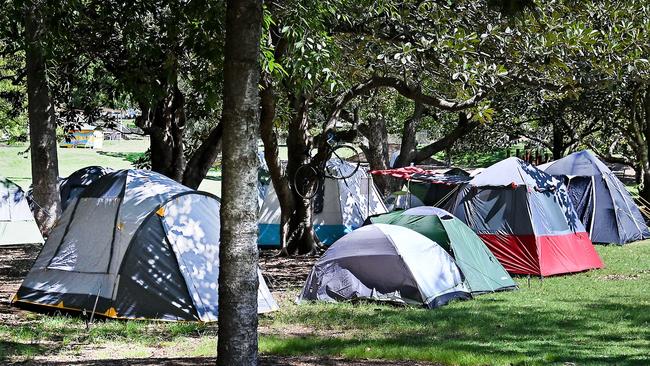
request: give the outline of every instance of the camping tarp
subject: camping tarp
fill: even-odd
[[[13,299],[14,304],[28,306],[91,312],[95,310],[98,315],[111,318],[213,321],[217,320],[219,252],[219,200],[210,194],[195,191],[159,174],[142,170],[122,170],[107,174],[86,188],[70,205],[56,225],[33,266]],[[265,284],[261,279],[258,294],[258,311],[263,312],[278,308]]]
[[[400,226],[381,224],[375,224],[362,227],[345,236],[332,245],[318,261],[312,270],[303,288],[299,300],[313,300],[336,301],[363,299],[415,304],[431,308],[442,306],[455,299],[470,299],[471,295],[464,283],[461,272],[454,261],[443,248],[424,236],[412,230]]]
[[[561,159],[544,165],[544,172],[559,177],[565,181],[571,201],[577,213],[590,235],[591,240],[596,243],[612,243],[621,244],[650,238],[650,233],[638,207],[624,185],[611,171],[607,166],[587,150],[573,153]]]

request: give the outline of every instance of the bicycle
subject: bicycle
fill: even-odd
[[[339,179],[347,179],[353,176],[358,170],[360,166],[359,151],[354,147],[347,144],[338,144],[335,139],[334,133],[329,133],[327,141],[327,159],[320,163],[316,164],[312,162],[313,156],[310,155],[310,162],[302,165],[297,168],[293,178],[293,188],[300,197],[304,199],[312,199],[322,187],[325,178]],[[332,166],[330,170],[328,164]]]

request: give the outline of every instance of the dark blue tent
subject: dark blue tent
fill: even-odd
[[[570,198],[578,215],[590,234],[593,243],[610,243],[623,244],[643,239],[650,238],[650,233],[638,207],[624,185],[611,171],[606,165],[591,153],[585,150],[571,154],[566,157],[540,167],[546,172],[552,175],[562,177],[567,185]]]

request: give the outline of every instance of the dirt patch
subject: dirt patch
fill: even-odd
[[[620,274],[610,274],[612,275],[608,275],[598,276],[597,279],[603,281],[618,281],[633,280],[637,280],[642,278],[642,274],[632,274],[628,275]]]
[[[273,291],[282,292],[290,289],[294,289],[302,287],[318,257],[312,256],[302,256],[289,258],[277,256],[277,251],[264,250],[260,254],[260,258],[259,263],[268,286]]]
[[[16,247],[8,247],[0,248],[0,324],[9,325],[14,325],[26,322],[28,317],[28,313],[10,305],[11,298],[18,289],[24,277],[28,273],[40,250],[40,246],[31,245]]]

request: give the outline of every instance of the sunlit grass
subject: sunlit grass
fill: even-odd
[[[472,301],[455,303],[437,310],[409,309],[375,305],[329,304],[317,303],[302,305],[284,304],[284,308],[263,323],[272,329],[285,329],[289,334],[293,326],[310,328],[313,334],[299,337],[271,335],[262,338],[261,347],[262,352],[290,355],[302,354],[333,355],[351,358],[372,358],[424,360],[456,365],[491,364],[539,364],[573,362],[580,364],[611,364],[634,365],[650,363],[650,284],[650,242],[623,246],[597,247],[607,265],[606,269],[567,276],[533,279],[528,287],[526,278],[518,279],[521,290],[481,296]]]
[[[650,364],[650,296],[650,241],[626,246],[597,247],[608,268],[574,275],[535,279],[518,278],[521,290],[480,296],[471,301],[459,302],[434,310],[387,306],[370,303],[357,304],[341,303],[337,304],[317,303],[298,305],[287,299],[279,311],[261,318],[260,352],[268,354],[333,356],[349,358],[429,361],[451,365],[531,365],[555,363],[639,365]],[[86,330],[86,323],[79,317],[30,314],[27,321],[19,325],[0,325],[0,360],[27,360],[39,355],[76,354],[85,348],[106,348],[98,357],[114,358],[147,357],[155,350],[174,357],[208,357],[216,353],[216,325],[185,322],[174,323],[137,321],[99,321]]]

